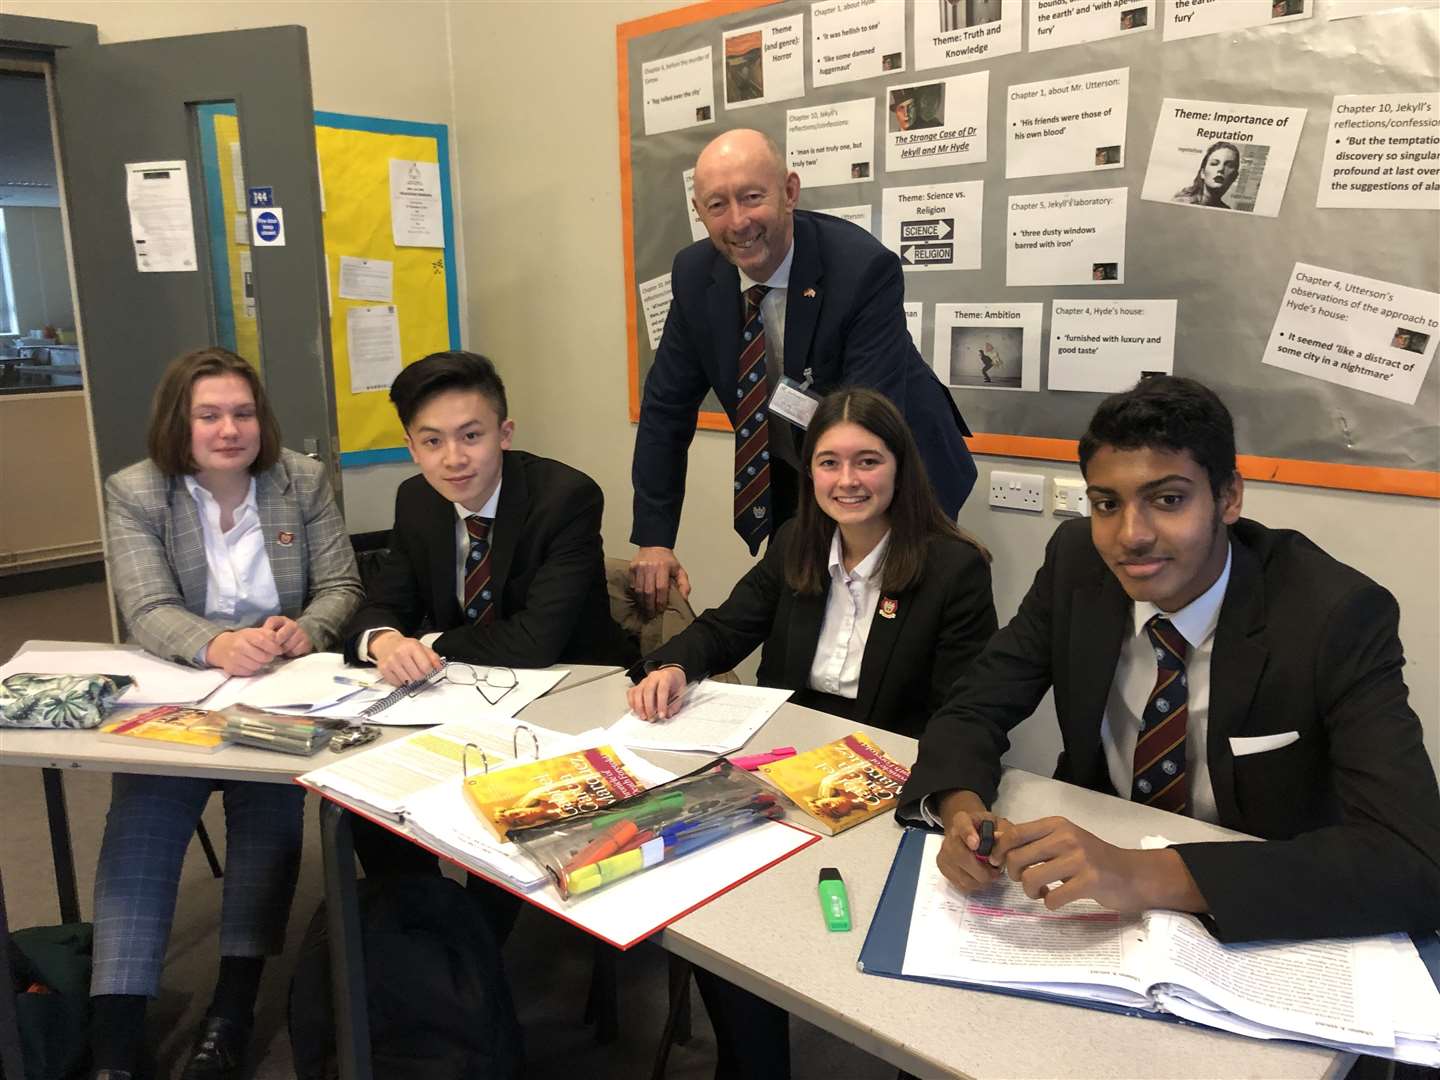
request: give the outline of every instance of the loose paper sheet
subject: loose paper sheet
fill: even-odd
[[[1146,373],[1172,373],[1173,366],[1177,300],[1109,300],[1052,301],[1048,389],[1113,393],[1130,388]]]
[[[1128,188],[1120,188],[1010,196],[1007,226],[1007,286],[1038,285],[1103,285],[1123,283]]]
[[[1440,342],[1440,294],[1302,263],[1296,263],[1262,359],[1266,364],[1413,406]]]
[[[1338,95],[1333,100],[1316,203],[1317,207],[1440,209],[1440,93],[1405,93],[1401,94]]]
[[[126,163],[128,209],[137,269],[141,272],[184,272],[197,270],[197,263],[187,166],[185,160]]]
[[[394,263],[390,260],[361,258],[341,255],[340,260],[340,279],[339,294],[341,298],[349,299],[378,301],[387,303],[393,300]]]
[[[397,247],[427,247],[440,248],[444,247],[443,210],[438,163],[392,159],[389,163],[392,230],[393,245]]]
[[[120,704],[127,706],[157,704],[192,704],[205,698],[227,681],[227,675],[216,669],[196,669],[168,662],[138,650],[100,648],[85,650],[62,650],[24,649],[0,668],[0,679],[19,673],[44,674],[87,674],[129,675],[137,681],[121,697]]]
[[[628,712],[608,729],[611,740],[633,748],[724,753],[744,745],[791,695],[792,691],[730,684],[706,680],[693,689],[678,713],[666,720],[647,722]]]
[[[1012,85],[1008,89],[1006,178],[1121,169],[1125,163],[1124,150],[1128,110],[1129,68],[1122,68],[1033,83]]]
[[[652,351],[657,350],[661,339],[673,296],[671,278],[672,274],[668,272],[657,277],[641,283],[639,288],[642,310],[648,338]]]
[[[965,4],[923,3],[914,5],[914,60],[916,69],[953,66],[1017,52],[1021,50],[1021,0],[971,0]]]
[[[707,46],[693,51],[645,62],[642,66],[642,84],[644,128],[646,136],[707,124],[714,123],[714,88],[712,74],[712,49]]]
[[[983,208],[983,180],[927,186],[883,189],[882,242],[899,256],[905,271],[977,269],[981,266],[981,231]]]
[[[1261,27],[1307,19],[1312,16],[1315,0],[1170,0],[1165,18],[1163,37],[1166,42],[1207,34],[1237,31],[1253,27]]]
[[[850,101],[786,111],[786,158],[788,167],[800,176],[802,189],[871,180],[873,170],[873,140],[876,104],[872,97]]]
[[[989,71],[888,87],[886,94],[886,167],[888,172],[983,162],[986,158]]]
[[[803,12],[796,12],[786,18],[734,30],[723,34],[726,108],[731,110],[804,96],[803,34],[804,30]]]
[[[393,305],[364,307],[351,307],[346,311],[348,356],[351,393],[387,390],[402,368],[397,310]]]
[[[1033,0],[1028,6],[1029,14],[1028,48],[1033,52],[1125,35],[1144,33],[1154,25],[1155,0]]]
[[[830,0],[814,3],[810,9],[811,27],[812,85],[818,87],[870,78],[885,73],[905,70],[905,5],[889,0]]]
[[[1008,303],[1001,301],[987,303],[937,304],[935,311],[935,333],[932,366],[940,380],[948,386],[987,390],[1036,391],[1040,390],[1040,365],[1042,338],[1043,303]]]

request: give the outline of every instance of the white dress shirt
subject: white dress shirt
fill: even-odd
[[[488,539],[489,548],[493,549],[495,538],[494,520],[499,500],[502,481],[498,479],[496,486],[490,497],[479,511],[471,511],[458,502],[451,503],[456,513],[454,557],[455,565],[455,593],[458,605],[464,608],[464,582],[466,574],[466,563],[470,547],[470,537],[465,523],[467,518],[475,514],[491,519],[492,523]],[[367,646],[373,634],[393,628],[387,627],[377,627],[363,633],[357,647],[357,655],[361,662],[372,662]],[[429,647],[439,638],[440,631],[424,635],[420,640]]]
[[[215,497],[191,475],[185,475],[185,484],[195,502],[201,526],[207,566],[207,584],[204,618],[230,628],[254,627],[282,610],[276,582],[265,547],[263,529],[259,518],[255,479],[251,477],[245,500],[235,509],[233,526],[228,532],[221,529],[221,509]],[[206,663],[208,643],[196,657],[199,662]]]
[[[793,236],[790,248],[777,270],[766,281],[758,282],[741,270],[739,274],[741,295],[757,284],[766,285],[770,290],[762,300],[760,309],[766,337],[766,360],[767,378],[772,394],[784,369],[785,316],[788,293],[788,284],[794,253]],[[770,427],[772,434],[778,433],[778,437],[772,439],[773,449],[779,458],[793,467],[798,467],[797,438],[787,423]]]
[[[1218,813],[1208,768],[1207,743],[1211,661],[1215,631],[1231,572],[1231,553],[1228,549],[1221,574],[1206,592],[1176,613],[1165,613],[1149,601],[1132,604],[1132,633],[1123,644],[1112,682],[1101,727],[1101,740],[1112,784],[1119,796],[1129,798],[1133,777],[1134,752],[1138,737],[1140,718],[1155,682],[1157,669],[1155,649],[1144,626],[1157,613],[1167,618],[1189,645],[1185,661],[1188,713],[1186,748],[1186,773],[1190,801],[1189,816],[1218,824]]]
[[[854,700],[858,695],[858,681],[869,631],[880,596],[881,574],[890,533],[886,533],[872,551],[849,572],[844,569],[841,535],[838,526],[832,538],[828,567],[831,582],[827,595],[825,611],[809,675],[809,684],[814,690]]]

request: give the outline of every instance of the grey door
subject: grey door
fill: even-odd
[[[251,248],[260,355],[246,357],[260,367],[288,446],[326,460],[339,493],[320,200],[306,31],[300,27],[278,27],[59,49],[53,58],[58,129],[95,438],[102,477],[144,456],[145,417],[160,374],[173,357],[194,348],[217,343],[206,192],[195,106],[233,102],[238,115],[245,187],[269,187],[283,214],[285,246]],[[196,249],[194,270],[143,273],[136,266],[127,200],[127,163],[186,161]]]

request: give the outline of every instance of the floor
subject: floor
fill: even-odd
[[[603,1048],[581,1019],[591,972],[591,939],[553,918],[526,908],[504,952],[527,1044],[527,1078],[569,1080],[578,1074],[596,1078],[648,1077],[666,1012],[666,953],[654,946],[642,945],[619,957],[621,1037]],[[164,988],[147,1015],[147,1042],[157,1079],[176,1076],[208,1000],[214,974],[220,886],[211,876],[198,844],[192,844],[184,869],[181,895],[167,957]],[[40,774],[26,768],[0,768],[0,864],[12,927],[54,923],[58,917]],[[301,934],[322,896],[321,866],[314,806],[307,807],[304,861],[292,911],[288,952],[267,967],[257,1014],[257,1052],[253,1075],[260,1080],[288,1080],[293,1074],[285,1017],[289,972]],[[106,640],[110,622],[103,584],[94,584],[0,598],[0,663],[27,639]],[[894,1080],[895,1069],[807,1023],[792,1020],[792,1055],[796,1080]],[[65,777],[83,916],[89,914],[94,869],[109,792],[109,775],[77,771]],[[672,1051],[667,1076],[695,1080],[714,1075],[714,1038],[696,993],[693,1039]],[[204,817],[223,859],[224,817],[216,798]]]

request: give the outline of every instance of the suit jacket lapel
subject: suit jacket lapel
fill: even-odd
[[[1078,586],[1072,599],[1069,629],[1071,672],[1068,706],[1060,715],[1068,718],[1071,729],[1067,743],[1071,752],[1070,765],[1074,782],[1084,784],[1106,775],[1100,741],[1101,723],[1125,636],[1134,628],[1128,622],[1131,611],[1130,601],[1111,573],[1102,566],[1103,578],[1092,584]]]
[[[708,313],[713,342],[716,377],[713,384],[721,389],[719,396],[722,406],[733,420],[736,402],[733,390],[738,387],[738,368],[741,315],[738,271],[716,251],[712,270],[712,279],[707,294]]]
[[[796,593],[791,596],[790,616],[786,639],[784,685],[799,688],[807,687],[823,620],[826,602],[826,593],[817,595]]]
[[[785,324],[785,374],[798,381],[803,379],[803,372],[807,366],[814,334],[824,299],[820,285],[823,273],[814,225],[808,218],[797,212],[794,221],[794,253],[787,290]]]
[[[255,478],[257,507],[266,552],[276,584],[282,611],[296,614],[303,608],[305,567],[302,555],[304,548],[300,535],[302,523],[284,496],[292,484],[288,473],[280,463]],[[280,539],[282,532],[290,538],[289,544],[281,544]]]
[[[170,562],[174,566],[186,607],[190,611],[203,614],[206,607],[208,579],[208,568],[203,533],[197,505],[183,477],[168,478],[170,513],[170,534],[167,539]]]
[[[914,606],[916,598],[912,591],[892,597],[881,594],[869,628],[858,681],[857,708],[854,717],[858,722],[873,723],[871,711],[891,655],[905,622]],[[883,723],[877,726],[892,728],[893,724]]]
[[[1265,625],[1264,582],[1258,557],[1232,535],[1232,561],[1230,578],[1220,612],[1210,664],[1207,748],[1207,760],[1220,823],[1236,830],[1243,827],[1234,791],[1234,761],[1228,739],[1241,731],[1269,655],[1261,635]]]
[[[507,452],[504,456],[502,467],[502,485],[493,528],[493,542],[491,546],[491,578],[497,613],[501,618],[506,615],[503,590],[513,565],[516,549],[528,514],[529,504],[528,486],[522,464],[516,456]]]
[[[459,625],[463,619],[456,593],[458,566],[456,544],[458,518],[453,504],[427,484],[425,490],[424,519],[416,524],[424,540],[431,598],[430,602],[436,630],[444,631]]]

